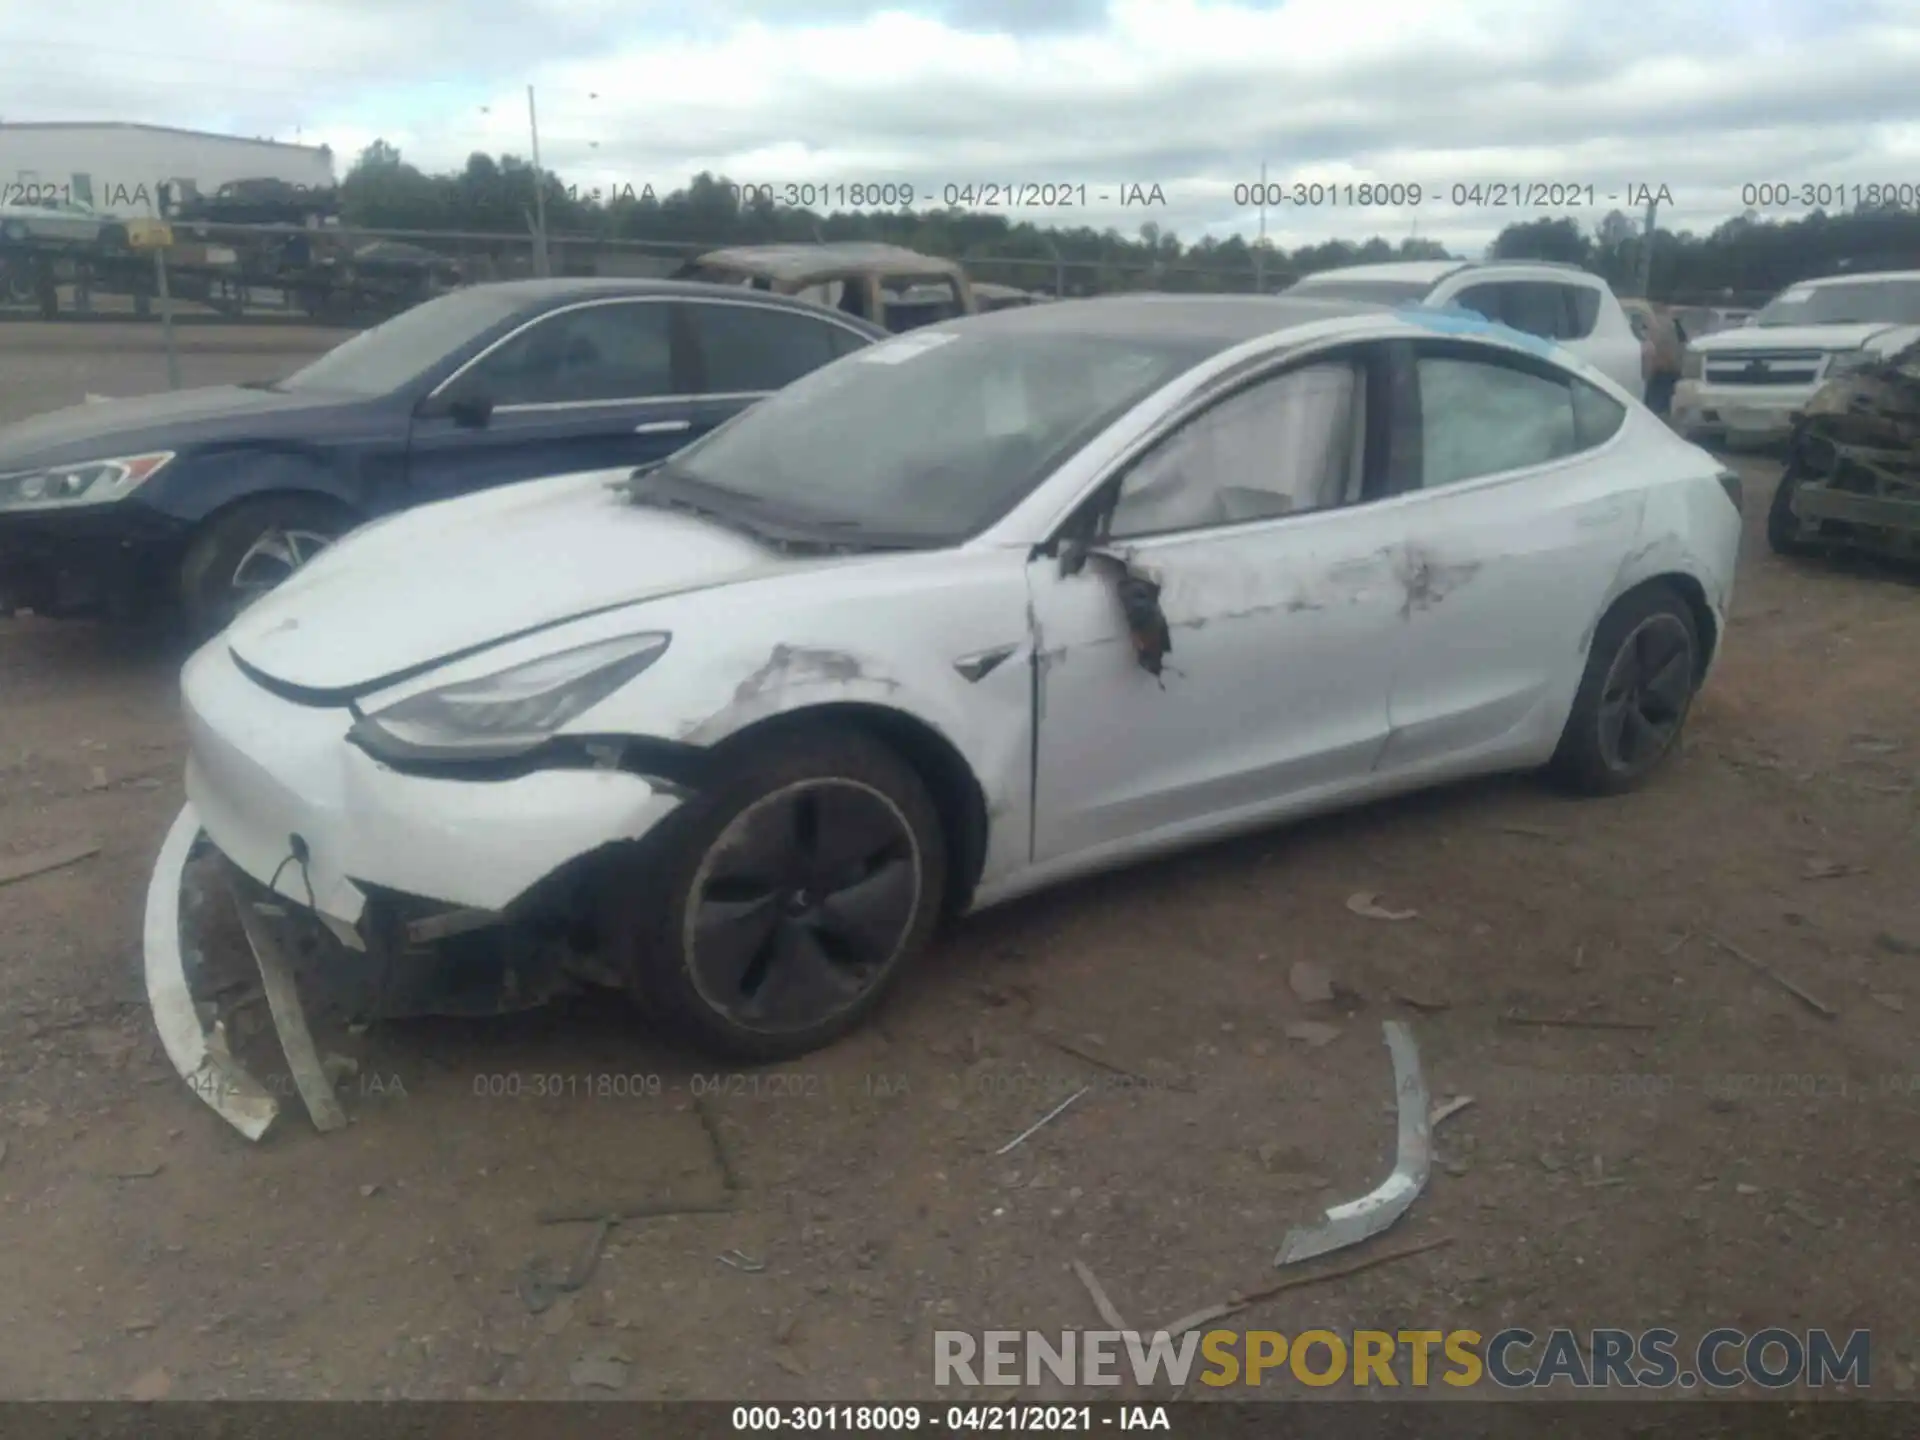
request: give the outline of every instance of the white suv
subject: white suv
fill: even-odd
[[[1674,422],[1688,438],[1760,443],[1786,438],[1807,403],[1827,380],[1889,355],[1920,338],[1920,272],[1885,272],[1832,277],[1803,282],[1781,292],[1744,326],[1701,337],[1690,345],[1673,405]]]
[[[1381,303],[1459,307],[1527,333],[1555,342],[1637,396],[1644,394],[1641,346],[1617,298],[1603,279],[1575,266],[1535,261],[1474,262],[1449,260],[1365,265],[1322,271],[1305,277],[1286,292],[1291,295]]]

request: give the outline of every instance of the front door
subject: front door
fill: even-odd
[[[1181,423],[1133,462],[1095,507],[1094,549],[1083,566],[1040,555],[1029,568],[1039,663],[1035,862],[1040,863],[1162,840],[1170,843],[1218,832],[1354,787],[1368,778],[1388,736],[1387,691],[1399,617],[1390,537],[1369,502],[1385,478],[1385,432],[1367,414],[1385,405],[1380,356],[1365,348],[1260,377]],[[1158,585],[1157,607],[1172,642],[1157,677],[1142,662],[1142,613],[1129,618],[1121,602],[1129,579]]]
[[[1407,614],[1391,691],[1392,736],[1381,769],[1396,771],[1493,757],[1551,742],[1614,576],[1639,531],[1644,492],[1622,483],[1619,466],[1597,451],[1616,435],[1627,417],[1624,406],[1548,361],[1430,340],[1415,347],[1421,457],[1409,494],[1387,503],[1405,530],[1401,582]]]
[[[663,458],[730,413],[694,403],[684,373],[682,326],[671,303],[631,298],[571,306],[547,315],[514,334],[451,381],[413,420],[409,446],[409,475],[415,501],[436,500],[499,484],[578,471],[639,465]],[[462,407],[483,405],[480,414]]]

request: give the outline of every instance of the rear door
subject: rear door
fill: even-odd
[[[1601,605],[1639,533],[1645,497],[1614,444],[1628,413],[1620,403],[1550,361],[1465,342],[1423,339],[1411,348],[1419,457],[1405,493],[1381,507],[1394,512],[1404,539],[1397,574],[1403,619],[1389,702],[1391,737],[1380,760],[1382,771],[1405,771],[1490,760],[1552,743],[1564,718]]]
[[[691,351],[674,306],[664,298],[632,297],[571,305],[541,316],[508,336],[457,373],[416,412],[409,441],[409,477],[417,501],[436,500],[488,486],[574,471],[639,465],[662,458],[684,443],[692,426]],[[481,412],[461,414],[462,406],[482,406]]]
[[[866,333],[837,319],[833,313],[739,300],[705,300],[676,302],[683,315],[687,345],[687,374],[693,397],[680,420],[682,443],[707,432],[741,410],[832,361],[874,343]]]

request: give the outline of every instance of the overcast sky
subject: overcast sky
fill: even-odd
[[[384,137],[424,169],[456,168],[473,149],[528,154],[525,84],[537,86],[543,161],[571,184],[672,189],[703,168],[748,184],[903,182],[937,202],[948,188],[1013,180],[1087,188],[1087,204],[1057,218],[1134,230],[1147,218],[1186,237],[1256,231],[1258,212],[1234,199],[1267,162],[1271,182],[1420,184],[1425,203],[1397,209],[1282,204],[1267,211],[1269,235],[1288,247],[1324,238],[1419,235],[1475,251],[1509,222],[1551,212],[1455,204],[1454,186],[1555,184],[1595,190],[1594,221],[1633,186],[1667,186],[1674,201],[1661,223],[1702,229],[1741,210],[1745,183],[1900,184],[1913,204],[1920,162],[1920,0],[1423,0],[1248,0],[907,0],[892,9],[843,0],[284,0],[169,6],[70,0],[0,18],[0,120],[136,120],[333,145],[341,174],[365,143]],[[1165,206],[1121,208],[1122,186],[1161,187]]]

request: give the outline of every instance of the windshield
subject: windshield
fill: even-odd
[[[271,388],[286,392],[346,392],[369,395],[390,393],[413,381],[446,357],[511,316],[524,302],[494,287],[477,287],[458,291],[418,304],[380,325],[356,335]]]
[[[1754,323],[1761,327],[1871,323],[1920,324],[1920,279],[1907,279],[1804,285],[1789,288],[1764,307]]]
[[[928,545],[956,543],[999,519],[1060,463],[1129,408],[1218,347],[1204,343],[974,328],[979,322],[964,321],[952,327],[921,330],[833,363],[756,405],[667,464],[669,475],[711,491],[718,502],[744,503],[823,530]]]
[[[1425,282],[1355,279],[1333,279],[1319,281],[1310,277],[1294,285],[1287,293],[1306,299],[1323,300],[1339,300],[1390,305],[1416,304],[1423,302],[1433,286]]]

